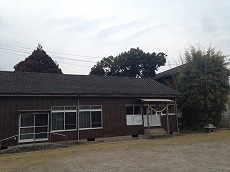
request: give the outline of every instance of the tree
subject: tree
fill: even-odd
[[[91,68],[90,75],[95,75],[114,76],[135,77],[153,77],[155,76],[155,72],[159,67],[164,65],[166,61],[166,57],[167,55],[161,52],[157,54],[158,53],[152,52],[154,53],[146,53],[139,49],[131,48],[129,51],[122,53],[115,57],[111,56],[104,58]]]
[[[62,73],[62,71],[57,64],[53,61],[51,57],[47,55],[45,51],[43,50],[41,45],[39,43],[37,49],[32,52],[32,54],[23,61],[20,62],[14,66],[15,71],[26,72],[31,72],[48,73]]]
[[[208,49],[204,51],[199,48],[192,47],[187,51],[185,53],[185,59],[186,65],[184,69],[179,77],[178,84],[178,91],[181,92],[182,96],[179,100],[179,108],[182,113],[182,121],[184,126],[191,129],[198,130],[203,128],[206,124],[211,123],[217,126],[219,125],[221,118],[221,114],[225,111],[226,107],[226,102],[228,101],[229,89],[228,79],[229,71],[226,67],[225,56],[220,52],[216,52],[214,48],[209,47]]]

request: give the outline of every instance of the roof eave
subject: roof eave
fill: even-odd
[[[142,98],[149,97],[169,97],[173,98],[180,97],[180,95],[178,94],[164,94],[166,95],[158,94],[153,94],[155,95],[149,94],[144,94],[126,95],[118,95],[98,94],[2,94],[0,97],[144,97]]]

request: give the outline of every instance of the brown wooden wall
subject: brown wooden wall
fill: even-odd
[[[106,137],[120,136],[131,135],[139,135],[144,133],[144,126],[127,126],[126,123],[125,104],[141,104],[136,98],[110,98],[106,97],[102,98],[82,97],[79,100],[80,105],[102,105],[102,121],[103,129],[80,130],[80,139],[84,139]],[[69,106],[73,105],[77,106],[78,102],[78,97],[29,97],[31,96],[23,97],[24,96],[16,97],[0,97],[0,140],[11,136],[19,134],[19,110],[35,110],[33,111],[41,110],[46,110],[50,113],[51,106]],[[77,131],[67,131],[63,133],[67,136],[67,140],[77,140]],[[169,116],[170,126],[170,131],[176,132],[177,130],[175,116]],[[12,140],[2,142],[2,145],[16,145],[18,140],[10,139]],[[164,128],[167,129],[166,120],[166,116],[162,116],[162,123]],[[58,136],[53,136],[53,141],[58,141],[64,138]],[[49,114],[49,121],[51,121],[51,117]]]
[[[107,137],[128,135],[132,135],[143,134],[143,126],[126,126],[125,104],[138,104],[137,98],[89,98],[80,98],[79,101],[80,105],[102,105],[102,115],[103,129],[80,130],[80,139],[96,138],[101,137]],[[77,105],[79,99],[75,97],[20,97],[11,97],[0,97],[0,139],[6,138],[15,135],[19,134],[19,110],[33,110],[35,111],[40,110],[46,110],[50,111],[51,106],[66,106]],[[64,133],[67,135],[67,140],[77,140],[77,131],[68,131]],[[3,142],[2,145],[6,144],[13,145],[17,144],[17,140],[12,139],[8,142]],[[51,119],[51,117],[48,118]]]

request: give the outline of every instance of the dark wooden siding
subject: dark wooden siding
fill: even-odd
[[[80,139],[85,139],[105,137],[121,136],[130,135],[139,135],[144,133],[144,126],[127,126],[126,123],[125,105],[130,104],[139,104],[140,102],[135,98],[114,98],[110,97],[99,98],[85,97],[81,97],[79,100],[80,105],[102,105],[102,116],[103,128],[101,129],[80,130]],[[78,97],[29,97],[31,96],[23,97],[24,96],[17,97],[0,97],[0,140],[11,136],[19,134],[19,117],[20,111],[43,111],[49,113],[49,120],[51,123],[51,116],[50,112],[51,106],[70,106],[74,105],[77,106],[78,102]],[[177,132],[176,116],[169,115],[169,120],[170,132]],[[66,135],[68,140],[77,140],[77,131],[68,131],[64,132],[58,132]],[[3,142],[1,146],[8,145],[17,145],[17,139],[11,139]],[[57,141],[64,140],[63,137],[52,134],[52,141]],[[166,116],[162,116],[161,119],[163,128],[167,129]]]
[[[169,123],[169,131],[172,132],[177,132],[177,126],[176,115],[168,115]],[[166,132],[167,130],[167,116],[165,115],[163,116],[161,116],[161,120],[162,126],[165,130]]]
[[[80,130],[80,139],[96,138],[101,137],[107,137],[139,134],[143,134],[143,126],[126,126],[125,104],[138,104],[137,98],[92,98],[89,97],[85,98],[79,98],[80,105],[102,105],[103,129]],[[46,110],[50,111],[51,106],[64,106],[77,105],[79,99],[75,97],[22,97],[11,97],[0,97],[0,139],[6,138],[15,135],[19,134],[19,118],[20,110],[26,111],[27,110],[35,110],[33,111],[42,110]],[[64,132],[67,136],[67,140],[77,140],[77,131],[67,131],[69,132]],[[2,145],[15,145],[17,142],[17,140],[11,139],[12,140],[2,142]],[[58,136],[53,136],[53,138],[58,138]]]

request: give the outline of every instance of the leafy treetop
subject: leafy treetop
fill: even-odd
[[[214,48],[209,47],[206,51],[202,51],[199,47],[192,47],[187,51],[185,52],[185,56],[186,66],[183,71],[179,78],[178,83],[178,91],[181,92],[182,96],[179,100],[179,109],[181,110],[183,119],[184,126],[188,128],[198,130],[203,128],[206,124],[211,123],[217,126],[219,125],[221,118],[221,114],[225,111],[229,93],[229,86],[228,82],[229,70],[226,68],[225,57],[221,52],[216,52]]]
[[[43,50],[41,45],[39,43],[37,49],[32,52],[32,54],[23,61],[20,62],[14,66],[15,71],[26,72],[30,72],[47,73],[62,73],[62,71],[57,64],[53,61],[51,57],[47,55],[45,51]]]
[[[134,77],[153,77],[155,76],[155,72],[159,67],[164,65],[166,61],[166,57],[167,55],[162,52],[158,53],[152,52],[154,53],[146,53],[141,50],[142,49],[136,48],[131,48],[129,51],[122,53],[115,57],[111,56],[107,57],[105,57],[94,66],[91,68],[90,75],[96,75],[113,76]]]

